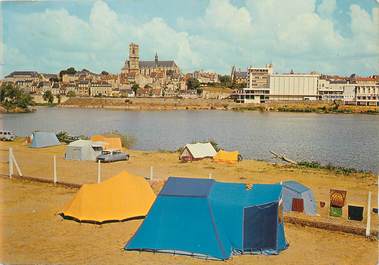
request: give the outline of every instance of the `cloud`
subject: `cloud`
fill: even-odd
[[[113,9],[104,1],[95,1],[90,10],[88,18],[79,17],[61,8],[29,13],[13,13],[4,23],[6,35],[3,40],[4,70],[11,71],[18,69],[34,69],[40,71],[56,72],[65,67],[89,68],[94,71],[107,70],[118,74],[128,54],[128,44],[133,41],[140,44],[140,60],[152,60],[156,51],[162,60],[174,59],[184,71],[192,71],[196,69],[212,70],[227,73],[233,64],[243,68],[249,65],[263,66],[267,63],[273,63],[275,71],[281,72],[293,69],[304,72],[314,70],[330,73],[347,73],[355,72],[370,73],[378,71],[379,52],[377,44],[379,37],[379,8],[373,8],[370,14],[358,5],[350,5],[351,35],[342,37],[334,27],[334,14],[337,7],[335,1],[323,1],[318,5],[315,0],[294,0],[290,1],[272,0],[248,0],[241,6],[234,5],[230,0],[210,0],[206,8],[191,19],[180,17],[174,25],[167,22],[164,18],[154,16],[141,19],[131,9],[121,16],[117,9]]]
[[[336,9],[336,0],[322,0],[321,4],[317,7],[317,10],[319,14],[323,17],[329,17],[333,14]]]

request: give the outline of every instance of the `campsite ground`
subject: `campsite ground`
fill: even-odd
[[[55,187],[50,184],[31,182],[18,179],[8,179],[0,178],[1,201],[0,216],[0,262],[6,264],[142,264],[220,264],[216,261],[212,262],[189,257],[166,254],[127,252],[122,249],[124,245],[134,233],[140,224],[141,220],[105,224],[101,225],[87,224],[81,224],[74,221],[64,220],[57,215],[65,203],[70,200],[77,189],[62,187]],[[364,265],[377,263],[377,242],[358,236],[287,224],[285,230],[287,239],[290,244],[289,248],[276,256],[239,256],[227,261],[226,264],[316,264],[320,265],[341,264]]]
[[[77,190],[48,184],[38,183],[17,179],[0,179],[0,263],[16,263],[115,264],[125,263],[156,264],[202,264],[207,262],[193,258],[159,254],[128,252],[122,250],[123,246],[134,233],[141,221],[133,221],[100,225],[80,224],[73,221],[63,221],[57,214]],[[151,165],[154,169],[154,179],[164,179],[169,176],[208,177],[210,173],[216,180],[249,183],[272,183],[290,179],[299,181],[312,189],[318,201],[329,202],[329,189],[334,188],[347,190],[347,203],[366,206],[368,190],[373,193],[373,198],[377,198],[377,180],[375,176],[361,173],[346,175],[326,170],[303,168],[272,164],[267,162],[247,160],[235,165],[218,164],[209,160],[186,163],[179,163],[177,153],[136,151],[128,150],[131,155],[130,161],[102,165],[102,179],[108,178],[124,170],[143,176],[149,176]],[[377,242],[358,236],[286,224],[286,235],[291,247],[278,256],[245,256],[232,258],[229,264],[306,264],[377,264]],[[4,175],[8,173],[7,156],[8,147],[13,147],[14,154],[24,175],[37,178],[52,179],[53,154],[57,156],[57,167],[58,181],[81,184],[97,182],[97,166],[95,162],[87,161],[64,161],[64,146],[36,149],[28,148],[21,139],[13,143],[0,143],[0,174]],[[321,216],[324,220],[364,227],[364,223],[346,220],[346,206],[343,218],[327,217],[327,208],[318,209]],[[373,228],[378,226],[378,215],[372,215]],[[377,200],[374,199],[372,207],[377,207]],[[161,185],[152,187],[158,192]]]

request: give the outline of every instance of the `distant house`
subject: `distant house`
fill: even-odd
[[[233,83],[238,84],[248,84],[249,80],[249,76],[247,71],[236,70],[235,66],[232,67],[231,75],[231,79]]]
[[[112,96],[112,85],[104,81],[99,81],[97,82],[92,82],[90,85],[90,96],[105,96],[109,97]]]
[[[40,75],[35,71],[15,71],[9,74],[10,75],[5,76],[4,81],[8,82],[12,82],[14,83],[18,81],[27,81],[25,80],[38,81],[40,77]]]
[[[62,81],[63,83],[67,83],[74,82],[78,80],[78,77],[74,74],[63,74],[62,77]]]
[[[120,96],[125,97],[134,97],[136,96],[133,90],[131,89],[122,89],[118,90],[120,91]]]
[[[90,94],[90,82],[86,80],[82,80],[84,81],[79,81],[77,84],[76,91],[76,95],[81,96],[89,96]]]
[[[162,95],[162,89],[160,88],[145,87],[143,88],[139,88],[137,91],[137,97],[161,97]]]

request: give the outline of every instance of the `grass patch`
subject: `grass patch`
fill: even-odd
[[[298,163],[298,166],[308,168],[319,169],[323,169],[335,172],[338,174],[348,175],[356,173],[371,173],[363,170],[357,170],[359,169],[345,167],[332,165],[331,163],[325,164],[327,165],[322,165],[322,164],[316,161],[302,161]]]

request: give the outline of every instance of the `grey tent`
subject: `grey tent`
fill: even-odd
[[[317,213],[317,208],[315,198],[313,194],[312,190],[298,182],[294,181],[286,181],[282,183],[283,190],[282,188],[283,199],[284,203],[283,204],[283,209],[286,213],[287,212],[292,210],[292,202],[294,198],[299,199],[303,199],[304,207],[304,213],[310,215],[316,215]]]
[[[69,144],[66,149],[65,158],[67,160],[90,160],[95,161],[97,156],[101,153],[102,147],[103,146],[101,142],[93,142],[89,140],[78,140]]]
[[[36,131],[38,132],[34,132],[32,136],[32,142],[30,146],[30,147],[35,148],[39,148],[52,146],[59,145],[60,143],[56,136],[53,132],[42,132]]]

